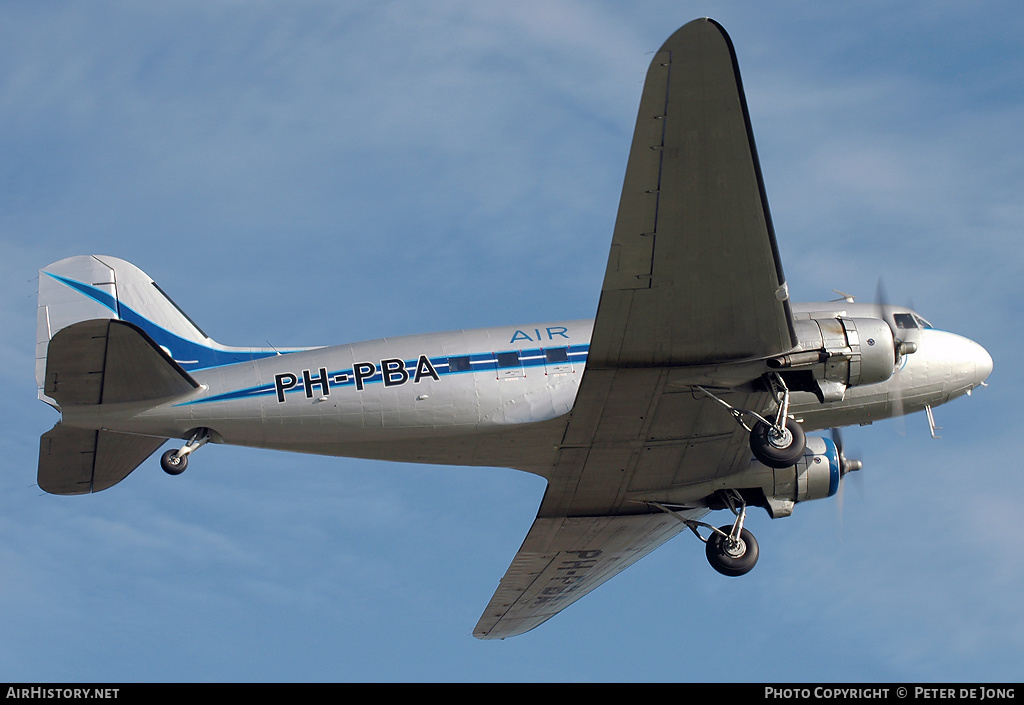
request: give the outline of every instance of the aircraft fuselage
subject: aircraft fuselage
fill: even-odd
[[[189,371],[201,387],[188,397],[160,403],[62,407],[63,424],[166,437],[184,437],[195,428],[211,428],[215,440],[229,444],[331,455],[456,464],[505,465],[527,469],[543,463],[536,450],[487,443],[509,427],[547,422],[571,411],[586,364],[593,321],[575,320],[530,325],[404,336],[280,354],[235,364]],[[903,357],[895,374],[886,382],[850,387],[842,400],[822,403],[810,393],[795,392],[791,412],[808,430],[865,423],[942,404],[977,387],[991,371],[991,359],[981,346],[961,336],[928,328],[915,331],[919,350]],[[832,303],[794,306],[794,312],[846,312]]]

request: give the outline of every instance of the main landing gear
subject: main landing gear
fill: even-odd
[[[741,529],[738,535],[734,535],[733,531],[729,531],[731,527],[725,526],[714,530],[710,537],[705,541],[706,555],[710,565],[718,572],[726,576],[735,577],[743,575],[750,571],[757,562],[759,555],[759,548],[756,540],[751,532],[745,528]]]
[[[743,526],[746,515],[746,503],[741,494],[734,490],[725,490],[721,495],[727,507],[732,511],[736,518],[733,524],[716,528],[706,523],[683,517],[667,506],[653,502],[651,504],[668,513],[672,514],[686,525],[705,545],[706,556],[711,567],[722,575],[736,577],[746,574],[755,567],[759,557],[759,549],[758,544],[752,533]],[[705,539],[698,530],[698,526],[710,529],[711,535]]]
[[[695,388],[725,407],[739,424],[743,426],[750,434],[750,448],[756,459],[768,467],[783,468],[794,465],[803,455],[806,444],[806,439],[803,429],[797,421],[789,417],[790,393],[779,373],[768,373],[766,377],[768,385],[776,399],[778,410],[774,419],[770,420],[753,411],[738,409],[713,394],[703,387],[697,386]],[[748,425],[745,416],[752,416],[755,421],[753,426]]]
[[[750,440],[751,451],[758,460],[765,465],[774,468],[783,468],[793,466],[803,455],[806,444],[806,438],[802,427],[793,419],[785,419],[784,424],[776,423],[770,424],[762,420],[757,422],[751,431]]]
[[[196,430],[185,444],[179,449],[172,449],[164,453],[161,457],[160,463],[163,470],[170,475],[178,475],[186,470],[188,463],[188,456],[193,452],[211,440],[210,429],[202,428]]]

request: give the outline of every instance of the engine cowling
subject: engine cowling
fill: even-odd
[[[804,456],[793,466],[776,469],[768,467],[751,458],[750,467],[741,473],[724,478],[715,490],[732,489],[740,492],[748,504],[765,508],[773,519],[791,515],[796,503],[831,497],[838,492],[842,476],[842,463],[838,449],[832,439],[813,436],[807,436]],[[728,505],[721,502],[719,493],[715,492],[703,499],[710,509],[721,509]]]
[[[799,340],[795,351],[768,361],[770,367],[793,379],[792,389],[808,389],[808,380],[813,380],[813,389],[821,401],[837,401],[843,399],[847,387],[884,382],[894,374],[896,359],[896,345],[891,328],[883,319],[873,318],[833,317],[798,320],[793,323]]]
[[[764,507],[773,519],[791,515],[796,503],[835,496],[838,491],[842,476],[840,456],[834,442],[828,438],[809,437],[804,457],[796,465],[786,468],[773,470],[770,486],[767,482],[762,484],[765,500]]]

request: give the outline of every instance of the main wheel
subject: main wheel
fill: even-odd
[[[784,468],[794,465],[803,455],[806,444],[806,437],[801,425],[792,419],[787,419],[785,429],[780,433],[773,426],[759,420],[750,435],[750,443],[751,449],[756,458],[766,466],[774,468]]]
[[[188,461],[187,455],[178,456],[178,449],[171,449],[163,454],[160,461],[162,469],[167,473],[171,475],[178,475],[185,471],[187,467]]]
[[[742,529],[738,540],[732,541],[728,536],[732,530],[732,525],[719,528],[726,536],[714,531],[706,543],[706,555],[711,566],[718,572],[724,575],[732,577],[741,576],[753,569],[759,557],[759,549],[758,544],[752,533],[746,529]]]

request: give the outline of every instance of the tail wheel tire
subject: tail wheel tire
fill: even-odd
[[[803,455],[806,444],[806,436],[800,424],[792,419],[787,419],[784,432],[779,432],[772,426],[760,420],[750,434],[750,443],[751,449],[756,458],[766,466],[774,468],[784,468],[794,465]]]
[[[178,449],[172,449],[163,454],[160,461],[162,469],[167,473],[171,475],[178,475],[185,471],[187,467],[188,461],[187,455],[178,456]]]
[[[742,529],[738,539],[734,542],[728,535],[732,532],[733,526],[726,526],[719,528],[726,536],[714,531],[706,543],[706,555],[711,566],[718,572],[726,576],[735,577],[743,575],[753,569],[759,557],[759,549],[758,544],[752,533],[746,529]]]

